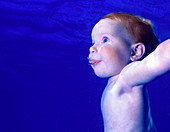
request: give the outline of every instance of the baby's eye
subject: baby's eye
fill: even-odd
[[[109,41],[108,37],[103,37],[103,43],[105,43]]]

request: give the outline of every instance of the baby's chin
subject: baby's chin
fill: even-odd
[[[95,72],[95,75],[101,78],[109,78],[117,75],[118,74],[105,73],[103,73]]]

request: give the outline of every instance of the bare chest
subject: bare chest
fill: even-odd
[[[118,131],[122,130],[125,132],[125,128],[126,128],[127,132],[131,131],[135,131],[136,127],[139,131],[140,127],[142,132],[145,127],[147,118],[148,118],[148,108],[149,110],[148,101],[146,96],[146,92],[143,87],[135,87],[128,91],[126,88],[119,88],[116,85],[111,88],[113,89],[107,88],[106,88],[103,94],[101,102],[101,107],[104,121],[105,127],[105,129],[109,129],[107,132],[111,131],[112,129],[116,131]]]

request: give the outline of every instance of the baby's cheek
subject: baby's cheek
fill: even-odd
[[[106,45],[102,44],[98,47],[98,52],[100,53],[104,52],[105,48],[106,50]]]
[[[115,50],[112,47],[109,47],[109,46],[102,46],[99,51],[104,56],[114,57],[116,54]],[[114,55],[114,56],[113,55]]]

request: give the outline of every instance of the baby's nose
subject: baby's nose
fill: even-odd
[[[91,54],[92,53],[97,52],[97,50],[95,46],[91,46],[89,50]]]

